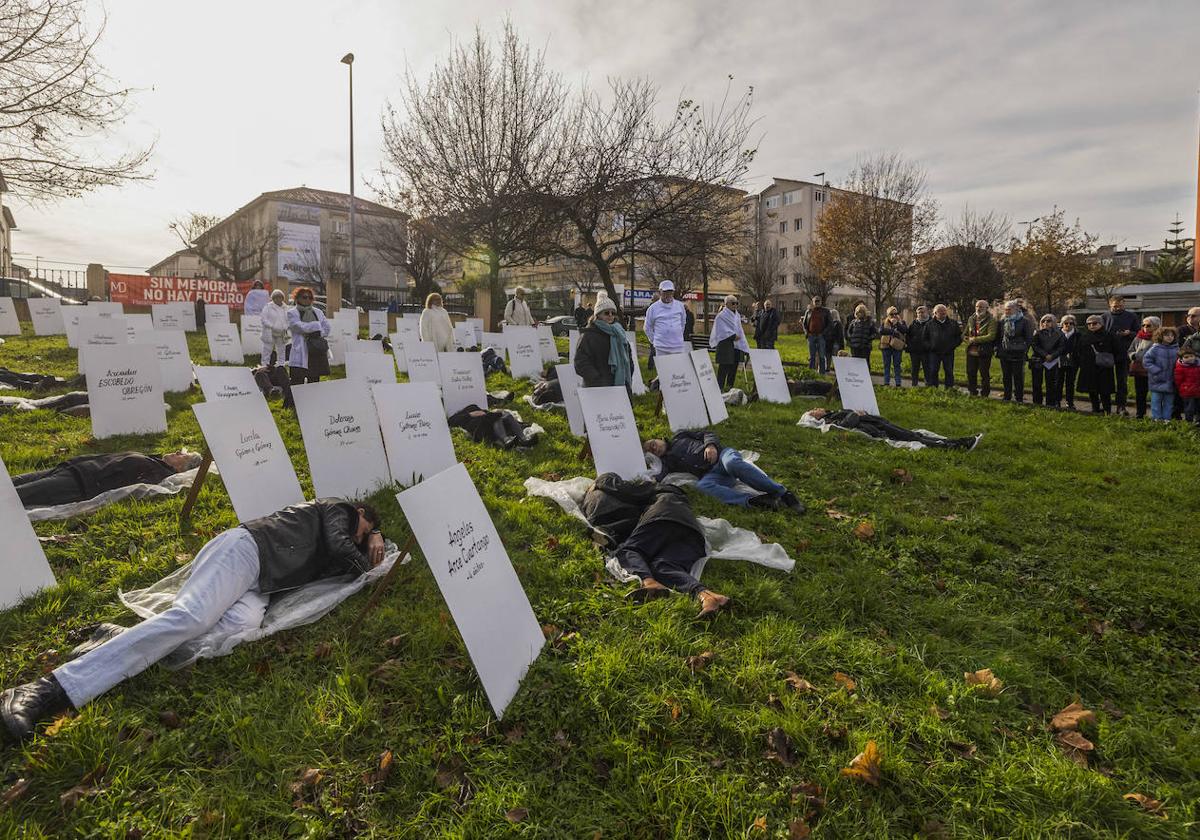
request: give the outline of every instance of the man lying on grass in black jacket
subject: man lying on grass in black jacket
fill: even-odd
[[[158,484],[170,475],[194,469],[201,461],[200,454],[181,452],[152,456],[131,452],[76,456],[46,470],[13,476],[13,482],[24,507],[46,507],[84,501],[111,490],[136,484]]]
[[[104,624],[91,640],[73,651],[76,657],[45,677],[0,693],[0,713],[6,733],[18,742],[31,738],[38,723],[85,704],[162,659],[181,645],[221,625],[232,633],[260,627],[272,594],[326,578],[367,571],[384,560],[384,540],[378,529],[380,517],[368,504],[353,505],[338,499],[323,499],[288,507],[217,535],[197,553],[189,576],[167,610],[128,629]]]
[[[862,432],[874,438],[904,442],[917,442],[932,448],[953,449],[973,449],[981,436],[972,436],[956,438],[945,438],[919,431],[910,430],[896,425],[879,416],[859,411],[844,409],[834,411],[823,408],[817,408],[805,413],[804,417],[809,417],[845,430]]]

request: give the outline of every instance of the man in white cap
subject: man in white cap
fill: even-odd
[[[526,290],[519,285],[515,290],[513,298],[509,300],[505,308],[504,319],[505,324],[517,326],[534,326],[535,322],[525,298]]]
[[[663,280],[659,285],[659,299],[648,307],[644,322],[644,331],[653,348],[656,355],[675,354],[684,352],[685,348],[684,337],[687,314],[683,303],[674,298],[674,284],[669,280]]]

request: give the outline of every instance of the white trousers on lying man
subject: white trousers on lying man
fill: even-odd
[[[232,632],[260,627],[270,598],[258,592],[259,560],[257,544],[249,532],[239,527],[221,533],[205,545],[194,559],[190,575],[167,610],[130,628],[92,651],[55,669],[54,674],[75,708],[79,708],[126,679],[141,672],[185,643],[219,626]]]

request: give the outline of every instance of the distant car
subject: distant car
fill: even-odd
[[[574,316],[564,315],[549,318],[543,322],[551,327],[552,334],[556,336],[566,336],[570,330],[579,329]]]
[[[314,305],[323,312],[328,313],[326,296],[316,296],[314,300]],[[348,300],[344,298],[341,301],[341,309],[356,309],[361,314],[364,310],[360,307],[356,307]]]

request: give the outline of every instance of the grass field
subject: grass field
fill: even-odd
[[[152,667],[22,748],[0,749],[0,837],[806,837],[1182,838],[1200,835],[1200,578],[1197,559],[1198,440],[1193,430],[1122,419],[1052,413],[919,389],[880,392],[882,413],[896,422],[952,435],[985,432],[973,453],[896,450],[857,436],[796,428],[804,404],[737,406],[719,430],[726,443],[763,452],[762,465],[809,504],[808,515],[729,510],[693,493],[698,513],[723,516],[785,546],[798,562],[790,576],[734,561],[710,562],[705,582],[737,599],[737,610],[708,625],[693,622],[696,605],[680,597],[633,607],[603,575],[601,561],[579,524],[544,501],[525,498],[524,478],[589,474],[563,416],[538,416],[549,434],[531,453],[501,453],[455,435],[456,450],[482,493],[536,612],[553,637],[501,722],[497,722],[424,561],[406,565],[384,604],[351,636],[362,594],[317,624],[273,637],[176,673]],[[71,646],[70,633],[99,620],[133,621],[115,595],[164,576],[235,519],[219,479],[201,493],[191,529],[178,530],[180,499],[115,505],[85,519],[36,525],[60,585],[0,615],[0,684],[32,679]],[[0,416],[0,451],[13,474],[45,467],[73,453],[202,445],[190,396],[172,397],[168,434],[92,442],[88,421],[41,413]],[[75,356],[60,339],[12,339],[0,349],[0,366],[74,374]],[[1081,730],[1095,750],[1070,754],[1048,728],[1052,715],[1077,700],[1096,715]],[[877,787],[840,773],[871,740],[882,754]],[[275,404],[273,409],[306,491],[312,491],[297,424]],[[635,406],[643,434],[667,432],[648,395]],[[1004,685],[999,694],[969,687],[963,675],[988,667]],[[392,534],[405,525],[393,495],[375,496]],[[1161,803],[1160,815],[1122,797],[1141,793]],[[193,359],[207,360],[203,338],[192,336]],[[388,750],[391,772],[371,778]],[[490,387],[530,388],[495,376]]]

